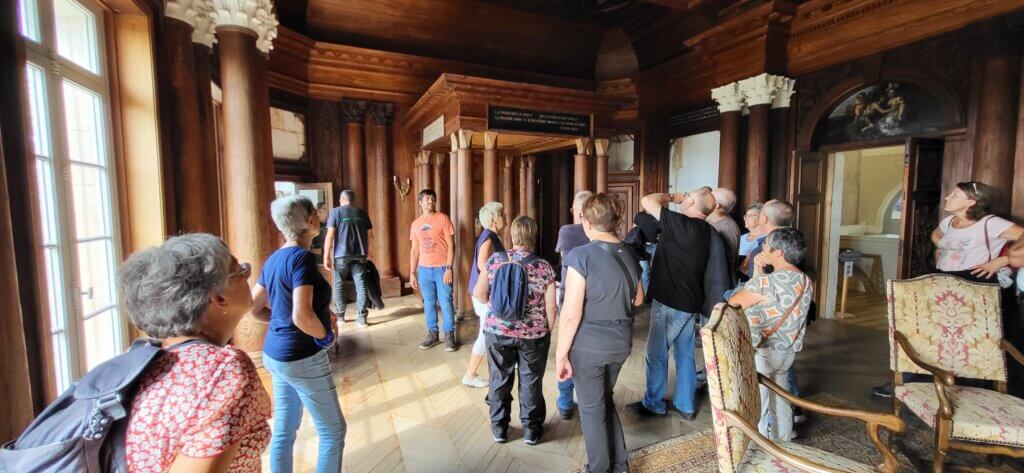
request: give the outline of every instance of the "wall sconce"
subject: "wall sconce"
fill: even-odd
[[[395,188],[401,196],[401,202],[404,203],[409,192],[411,183],[409,178],[407,178],[403,181],[399,181],[398,177],[393,175],[393,184]]]

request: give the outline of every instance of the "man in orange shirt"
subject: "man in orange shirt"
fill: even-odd
[[[438,332],[436,303],[440,303],[445,334],[445,350],[450,352],[458,350],[455,339],[453,296],[454,227],[448,216],[436,211],[436,193],[430,189],[425,189],[419,192],[417,199],[423,214],[413,221],[410,228],[411,249],[410,254],[410,282],[413,288],[420,290],[423,297],[424,309],[428,333],[426,339],[419,345],[420,349],[429,349],[440,342]]]

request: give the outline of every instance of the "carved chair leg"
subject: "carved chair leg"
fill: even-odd
[[[893,395],[893,407],[895,417],[900,417],[902,407],[902,403]],[[888,434],[888,444],[889,448],[895,450],[895,445],[897,433],[889,431]]]
[[[947,456],[947,449],[949,448],[950,422],[948,419],[943,419],[936,415],[935,422],[935,440],[933,456],[932,469],[933,473],[943,473]]]

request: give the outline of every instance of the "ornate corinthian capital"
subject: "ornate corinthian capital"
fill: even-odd
[[[760,105],[770,104],[774,98],[777,90],[777,85],[772,76],[766,73],[763,73],[756,76],[738,81],[738,87],[745,100],[745,104],[749,107]]]
[[[201,44],[211,48],[216,39],[214,34],[215,32],[215,24],[213,16],[213,8],[209,0],[197,0],[193,2],[196,14],[192,39],[193,43]]]
[[[772,108],[788,108],[790,105],[791,96],[795,90],[795,79],[788,78],[783,76],[771,76],[776,84],[776,92],[772,102]]]
[[[232,26],[250,29],[257,34],[256,47],[266,55],[273,47],[272,43],[277,34],[278,22],[274,13],[272,0],[211,0],[215,27],[223,27]]]
[[[744,105],[743,98],[738,89],[738,84],[733,82],[711,90],[712,99],[717,102],[720,113],[740,111]]]
[[[178,20],[188,24],[194,27],[196,23],[196,19],[199,13],[196,9],[204,7],[206,0],[167,0],[165,4],[164,13],[166,17]]]

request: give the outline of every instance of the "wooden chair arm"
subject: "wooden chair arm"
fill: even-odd
[[[888,443],[881,440],[880,429],[884,428],[890,431],[892,436],[905,431],[905,423],[897,415],[822,405],[793,395],[763,375],[759,374],[759,382],[792,404],[809,411],[832,416],[857,419],[865,422],[870,440],[883,458],[883,464],[878,467],[879,471],[885,473],[895,473],[899,467],[898,460]]]
[[[844,473],[841,471],[820,465],[788,452],[760,434],[756,427],[753,426],[733,411],[723,409],[727,425],[738,428],[748,437],[759,446],[770,454],[795,467],[810,473]]]
[[[1024,354],[1007,340],[1002,338],[1001,343],[1002,348],[1015,360],[1022,365],[1024,365]]]
[[[932,373],[935,377],[937,382],[939,381],[948,386],[954,385],[955,381],[955,377],[951,372],[927,363],[923,361],[911,345],[905,335],[898,331],[894,331],[894,337],[897,343],[914,363],[924,369]]]

